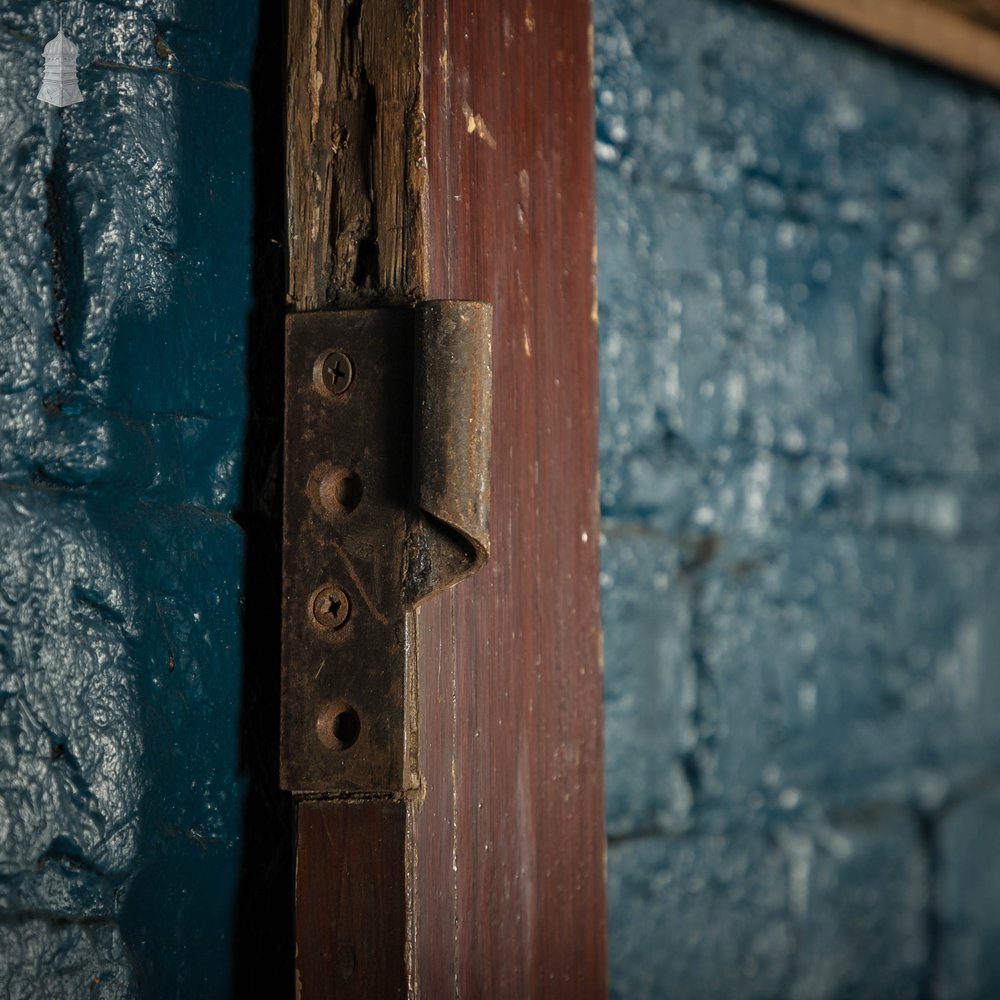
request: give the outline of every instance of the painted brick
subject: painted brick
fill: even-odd
[[[147,0],[61,4],[68,33],[78,42],[85,103],[59,113],[36,101],[42,44],[55,33],[56,6],[32,0],[5,10],[0,38],[0,191],[0,576],[0,994],[13,997],[44,996],[225,996],[229,992],[234,929],[244,787],[240,766],[242,532],[230,516],[239,501],[247,405],[245,380],[252,202],[249,75],[258,6]]]
[[[971,796],[946,813],[938,828],[938,863],[941,875],[937,914],[941,939],[936,995],[949,1000],[984,998],[995,995],[1000,976],[1000,911],[996,905],[1000,895],[1000,865],[996,864],[1000,839],[1000,793],[994,788],[976,789]]]
[[[836,827],[813,823],[805,828],[782,830],[778,836],[788,863],[790,908],[793,918],[795,946],[786,993],[797,1000],[825,1000],[836,997],[916,999],[927,995],[927,916],[929,904],[929,861],[916,815],[892,812],[857,816],[852,823]]]
[[[715,997],[769,998],[778,995],[787,974],[793,940],[786,911],[787,867],[778,846],[757,834],[710,835],[641,839],[612,844],[609,853],[609,899],[613,918],[611,926],[611,996],[625,998],[672,995]],[[643,927],[643,934],[634,933],[635,926]]]
[[[0,926],[0,952],[5,957],[0,969],[0,993],[9,1000],[36,1000],[40,995],[52,1000],[76,1000],[81,997],[120,1000],[136,996],[137,984],[130,971],[124,943],[119,932],[108,923],[53,924],[41,919],[28,919],[17,926]]]
[[[615,736],[606,746],[608,832],[611,836],[649,829],[680,831],[691,823],[692,790],[684,768],[698,747],[697,704],[697,673],[691,656],[689,601],[676,584],[679,562],[662,535],[647,526],[611,525],[603,542],[604,614],[617,625],[608,635],[605,656],[617,668],[606,676],[605,712],[607,731]]]
[[[597,0],[595,15],[602,422],[601,427],[608,814],[614,990],[621,996],[978,996],[997,991],[1000,974],[987,958],[999,857],[986,851],[991,802],[974,792],[1000,770],[1000,681],[993,653],[1000,643],[994,602],[1000,587],[999,315],[1000,101],[993,94],[766,4],[719,0]],[[785,861],[773,888],[759,890],[756,869],[773,851]]]

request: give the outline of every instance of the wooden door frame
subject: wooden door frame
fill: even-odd
[[[420,776],[414,787],[392,795],[302,799],[297,806],[297,985],[300,996],[601,997],[607,990],[597,449],[598,413],[591,20],[588,0],[488,4],[456,0],[289,0],[287,141],[289,310],[408,304],[425,298],[478,299],[494,306],[493,526],[491,560],[480,574],[410,613],[408,670],[415,696],[410,727]]]
[[[1000,86],[1000,2],[996,0],[773,0],[781,4],[903,52],[996,87]]]

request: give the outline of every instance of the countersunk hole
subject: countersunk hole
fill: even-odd
[[[327,705],[322,709],[317,720],[317,733],[321,742],[330,749],[343,752],[353,746],[359,738],[361,730],[360,717],[354,708],[345,702],[335,702]]]
[[[351,512],[357,508],[363,497],[364,485],[360,475],[348,468],[335,466],[328,462],[320,462],[310,474],[307,486],[307,493],[316,512],[329,517],[336,517]]]
[[[331,513],[352,512],[362,500],[363,486],[360,476],[345,468],[332,468],[324,474],[319,485],[319,498],[322,506]]]

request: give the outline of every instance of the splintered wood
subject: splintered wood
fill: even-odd
[[[423,115],[421,95],[419,6],[414,0],[290,0],[288,36],[289,66],[287,168],[289,239],[289,304],[296,310],[407,302],[420,297],[426,285],[425,242],[422,212],[426,182]]]

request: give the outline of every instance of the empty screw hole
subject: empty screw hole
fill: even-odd
[[[322,506],[332,513],[347,512],[353,511],[361,501],[363,492],[363,485],[359,476],[352,471],[342,468],[335,468],[326,473],[320,482],[319,495]]]
[[[355,743],[360,733],[360,720],[356,712],[350,709],[340,713],[335,717],[333,725],[333,734],[341,747],[346,749]]]
[[[360,717],[353,707],[343,702],[327,705],[322,711],[317,721],[317,732],[322,743],[333,750],[340,751],[347,750],[357,742],[361,731]]]

